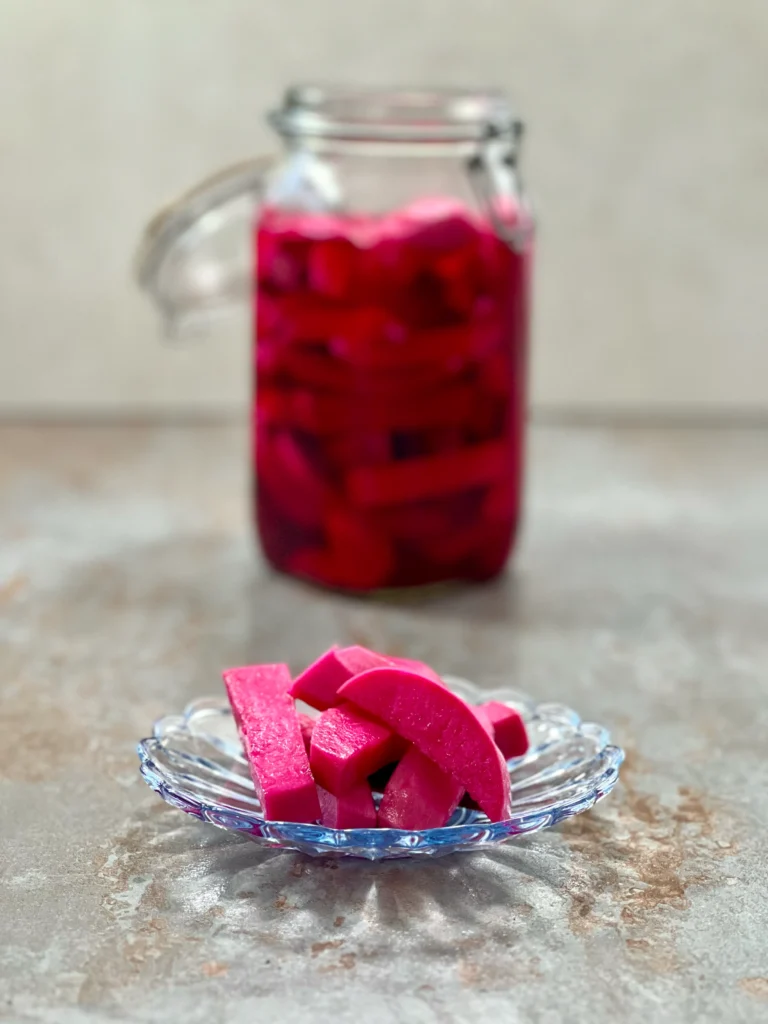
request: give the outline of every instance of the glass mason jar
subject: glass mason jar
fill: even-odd
[[[533,224],[517,170],[522,127],[500,95],[483,92],[364,92],[293,87],[270,121],[285,142],[283,160],[250,162],[217,175],[156,217],[147,230],[137,262],[140,283],[150,291],[172,329],[186,328],[217,314],[247,296],[254,301],[253,463],[257,528],[265,555],[275,569],[330,587],[359,591],[428,584],[446,580],[487,580],[502,571],[514,542],[521,504]]]

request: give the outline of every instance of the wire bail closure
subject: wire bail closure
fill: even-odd
[[[481,208],[486,212],[497,235],[514,250],[520,252],[525,248],[533,226],[533,219],[529,204],[525,204],[525,223],[509,224],[500,213],[498,200],[502,193],[497,184],[500,173],[507,173],[514,178],[517,195],[523,197],[522,183],[518,163],[524,131],[524,123],[516,118],[511,124],[502,127],[492,122],[488,124],[483,139],[479,142],[477,150],[467,161],[467,170],[471,186]]]

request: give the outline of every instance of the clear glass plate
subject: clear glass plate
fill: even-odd
[[[466,680],[445,676],[446,683],[472,705],[495,699],[517,708],[525,719],[531,745],[527,755],[508,761],[514,813],[508,820],[491,823],[480,811],[459,807],[446,826],[429,830],[359,829],[340,830],[314,825],[264,820],[228,704],[223,699],[204,698],[191,703],[182,714],[163,717],[155,724],[153,735],[139,742],[140,771],[146,781],[165,801],[206,822],[243,834],[260,844],[321,856],[351,856],[374,860],[424,855],[437,856],[502,843],[518,835],[533,833],[587,810],[613,789],[625,753],[610,742],[609,732],[599,724],[582,722],[577,713],[562,704],[534,702],[510,689],[482,691]]]

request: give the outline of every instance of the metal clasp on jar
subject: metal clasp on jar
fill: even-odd
[[[476,151],[467,161],[467,170],[471,185],[480,206],[499,237],[517,252],[522,252],[528,245],[534,226],[534,217],[529,203],[525,194],[519,169],[519,157],[524,129],[523,121],[516,119],[511,124],[502,126],[489,123]]]

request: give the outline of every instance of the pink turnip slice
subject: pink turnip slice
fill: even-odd
[[[464,792],[464,786],[451,775],[440,768],[415,746],[411,746],[398,764],[384,791],[378,814],[378,827],[411,830],[420,830],[441,827],[447,823],[457,806]]]
[[[509,759],[521,756],[527,752],[529,743],[525,725],[518,711],[501,702],[491,701],[483,704],[479,708],[487,717],[492,727],[495,741],[505,759]]]
[[[442,684],[442,680],[438,673],[433,670],[430,666],[423,662],[418,660],[405,657],[390,656],[389,660],[395,665],[426,676],[431,679]]]
[[[362,711],[350,704],[344,703],[322,713],[317,720],[313,732],[310,750],[311,769],[317,784],[338,797],[388,763],[399,758],[407,744],[387,726],[370,718]]]
[[[290,694],[295,698],[303,701],[318,710],[323,711],[339,703],[338,690],[341,685],[355,675],[374,667],[382,667],[391,663],[388,658],[360,646],[355,645],[346,647],[334,646],[317,659],[303,672],[297,676],[290,688]]]
[[[400,668],[373,668],[352,678],[340,688],[338,695],[385,724],[400,736],[412,743],[467,790],[491,821],[505,820],[511,813],[509,778],[504,760],[494,741],[471,708],[459,697],[444,686],[425,676]]]
[[[286,664],[266,664],[232,668],[223,673],[224,682],[264,816],[269,820],[314,823],[321,817],[317,793],[294,704],[288,693],[290,674]]]
[[[336,796],[319,786],[318,793],[322,815],[321,822],[327,827],[340,829],[359,828],[376,828],[376,812],[370,785],[367,780],[363,780]]]
[[[490,483],[507,477],[512,458],[509,445],[502,441],[493,441],[456,450],[378,466],[355,467],[346,475],[346,492],[354,503],[366,506],[389,506],[421,501],[437,497],[447,496],[461,490]]]

